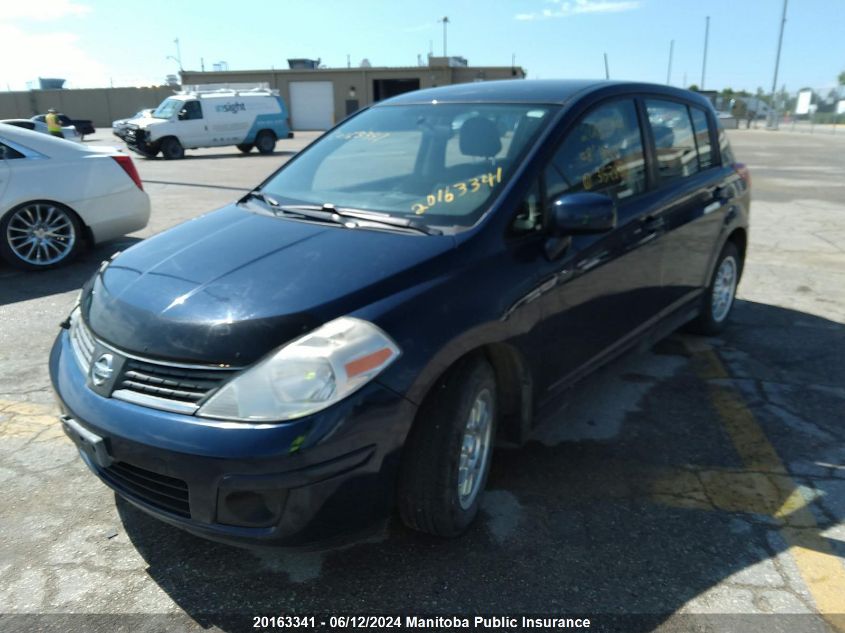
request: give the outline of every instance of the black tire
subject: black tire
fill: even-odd
[[[725,327],[729,319],[734,306],[736,289],[743,270],[743,261],[735,244],[729,240],[724,247],[717,261],[708,287],[703,296],[699,316],[689,324],[687,329],[693,333],[705,335],[714,335],[720,333]],[[723,302],[725,295],[718,289],[724,287],[724,277],[725,271],[724,267],[733,268],[733,285],[726,310],[721,304],[720,295]]]
[[[456,537],[466,530],[477,514],[489,470],[497,418],[495,375],[491,366],[483,356],[473,355],[459,362],[442,377],[421,406],[404,448],[398,491],[398,505],[401,518],[410,528],[442,537]],[[487,445],[475,480],[473,497],[459,493],[459,470],[468,421],[478,401],[489,396],[489,430]]]
[[[80,253],[84,238],[82,223],[73,211],[61,204],[45,201],[33,201],[19,205],[4,215],[0,223],[0,256],[13,267],[27,271],[47,270],[68,264]],[[28,224],[39,223],[35,215],[40,213],[42,218],[51,225],[51,231],[59,236],[46,240],[55,246],[35,247],[31,254],[27,252],[28,246],[25,240],[30,237],[21,231],[26,229]],[[39,263],[42,254],[46,254],[43,263]]]
[[[256,136],[255,145],[260,154],[271,154],[274,152],[277,139],[275,134],[269,130],[263,130]]]
[[[251,144],[240,144],[236,145],[237,149],[243,153],[249,153],[253,149],[254,145],[250,143]]]
[[[184,148],[177,138],[173,137],[168,137],[163,140],[160,147],[163,158],[167,160],[176,160],[184,158]]]

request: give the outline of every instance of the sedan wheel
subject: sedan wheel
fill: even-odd
[[[736,260],[732,255],[723,259],[715,275],[711,300],[711,309],[712,317],[715,322],[722,322],[727,316],[733,304],[737,282],[737,273],[738,269]]]
[[[466,530],[478,512],[490,465],[497,413],[497,391],[494,371],[483,355],[472,355],[461,360],[440,379],[421,406],[403,450],[398,495],[399,512],[404,522],[411,528],[445,537],[454,537]]]
[[[743,260],[734,242],[728,242],[724,247],[717,261],[710,283],[703,296],[699,314],[697,318],[688,324],[687,329],[695,333],[707,335],[712,335],[720,333],[728,322],[735,300],[736,291],[743,265]]]
[[[11,265],[21,268],[32,270],[51,268],[68,262],[78,251],[81,236],[79,221],[69,209],[55,203],[37,202],[24,205],[10,212],[0,224],[3,240],[0,246],[0,252]]]

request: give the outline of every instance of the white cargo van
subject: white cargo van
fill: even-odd
[[[214,90],[179,93],[165,99],[149,116],[129,122],[121,136],[132,150],[146,157],[155,157],[160,151],[165,159],[183,158],[185,149],[234,145],[244,153],[250,152],[254,146],[262,154],[273,153],[278,138],[291,138],[288,110],[277,91],[261,90],[238,91],[228,90]]]

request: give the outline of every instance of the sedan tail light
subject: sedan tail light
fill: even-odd
[[[139,189],[143,191],[142,182],[133,161],[132,161],[131,157],[122,155],[111,156],[123,169],[136,185]]]

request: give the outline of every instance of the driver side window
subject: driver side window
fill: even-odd
[[[203,118],[201,105],[199,101],[187,101],[180,113],[179,120],[190,120],[201,119]]]
[[[563,142],[545,171],[547,202],[563,194],[589,191],[605,193],[618,200],[633,196],[643,192],[646,186],[645,166],[641,133],[633,100],[620,100],[598,106],[578,122]]]

